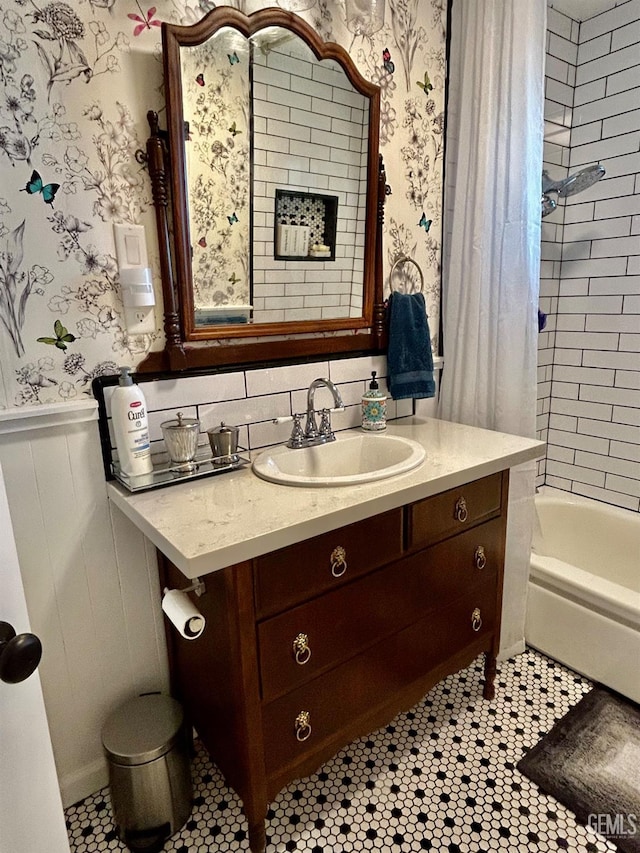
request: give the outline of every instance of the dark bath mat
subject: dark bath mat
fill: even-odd
[[[601,687],[595,687],[559,721],[554,725],[550,732],[519,761],[517,768],[541,788],[571,810],[580,822],[604,836],[625,853],[640,853],[640,706]]]

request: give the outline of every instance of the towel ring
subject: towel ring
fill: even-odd
[[[393,275],[397,268],[406,263],[411,263],[417,268],[420,278],[420,292],[424,292],[424,277],[420,266],[414,259],[408,256],[401,255],[394,263],[391,269],[389,277],[389,284],[390,292],[394,291],[392,284]]]

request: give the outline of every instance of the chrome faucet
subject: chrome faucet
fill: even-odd
[[[307,406],[304,436],[308,444],[315,444],[335,440],[335,436],[331,428],[330,417],[330,411],[343,410],[344,406],[340,393],[334,383],[325,378],[317,378],[311,382],[307,394]],[[325,408],[321,410],[321,422],[319,430],[316,422],[314,402],[316,388],[327,387],[333,396],[334,408],[330,410]]]
[[[302,414],[295,414],[291,417],[283,418],[277,418],[274,422],[282,422],[286,420],[293,420],[293,428],[287,446],[291,448],[303,448],[335,441],[335,435],[332,429],[330,417],[331,412],[344,411],[344,405],[339,391],[333,382],[325,378],[317,378],[310,384],[307,395],[307,405],[306,418],[304,430],[301,425]],[[314,403],[316,389],[323,386],[328,388],[333,397],[334,407],[320,410],[321,419],[319,427],[316,420],[317,413]]]

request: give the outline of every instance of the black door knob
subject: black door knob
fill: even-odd
[[[38,637],[31,633],[24,633],[17,635],[12,625],[0,620],[0,680],[9,683],[18,683],[28,678],[36,669],[41,659],[42,653],[42,646]]]

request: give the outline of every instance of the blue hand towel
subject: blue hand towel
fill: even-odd
[[[433,377],[433,362],[430,336],[423,293],[407,294],[393,292],[389,298],[388,307],[389,319],[388,342],[388,386],[393,399],[426,398],[435,396],[435,383]]]

